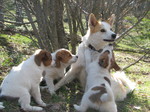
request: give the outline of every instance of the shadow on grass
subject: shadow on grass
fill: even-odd
[[[129,93],[127,96],[127,97],[124,101],[120,102],[117,102],[118,110],[118,112],[148,112],[147,107],[149,107],[148,100],[149,99],[140,96],[140,97],[135,94],[134,95],[134,91],[133,93]]]

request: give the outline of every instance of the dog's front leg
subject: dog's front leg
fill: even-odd
[[[33,98],[34,98],[38,105],[39,104],[41,106],[45,107],[47,105],[42,101],[41,96],[39,85],[35,85],[37,86],[32,87],[31,93]]]
[[[77,76],[76,75],[80,72],[82,67],[76,67],[72,66],[71,68],[65,75],[55,86],[55,90],[56,92],[59,88],[68,83],[75,79]]]
[[[91,53],[89,49],[86,49],[84,53],[85,60],[86,66],[86,68],[89,64],[90,62],[91,64],[92,56],[91,58]]]
[[[47,75],[46,74],[45,78],[48,89],[48,90],[51,95],[55,94],[54,83],[53,82],[53,78]]]

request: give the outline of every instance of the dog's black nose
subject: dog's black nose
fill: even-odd
[[[78,58],[78,56],[75,57]]]
[[[114,40],[116,38],[116,34],[113,34],[111,35]]]

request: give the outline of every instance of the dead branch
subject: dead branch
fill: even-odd
[[[139,19],[138,20],[133,26],[129,28],[124,32],[117,38],[115,43],[117,44],[118,43],[124,38],[126,34],[130,31],[141,22],[144,17],[148,14],[149,10],[149,9],[144,13],[146,14],[142,14],[144,15]]]
[[[21,25],[34,23],[37,22],[36,20],[32,22],[27,22],[23,23],[25,22],[21,22],[9,21],[5,20],[3,21],[9,23],[13,24],[17,24]],[[0,22],[2,22],[1,20]]]
[[[133,63],[123,68],[122,70],[125,70],[130,67],[134,65],[144,58],[146,55],[150,53],[150,50],[147,52],[136,61]]]

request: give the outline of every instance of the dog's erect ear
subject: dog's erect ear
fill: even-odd
[[[112,26],[113,26],[116,16],[115,18],[115,14],[112,14],[110,18],[108,18],[107,22]]]
[[[44,66],[45,65],[46,66],[50,65],[52,60],[51,53],[44,50],[41,50],[40,52],[36,54],[34,60],[37,65],[40,66],[43,61]]]
[[[98,22],[94,14],[92,12],[89,16],[88,25],[90,28],[93,27],[95,27],[96,26]]]
[[[108,51],[106,51],[100,56],[99,61],[100,62],[98,62],[101,67],[106,68],[107,68],[107,67],[109,64],[109,56],[108,56],[110,52]]]
[[[112,56],[110,69],[114,68],[117,72],[118,71],[122,69],[118,66],[118,65],[115,60],[114,53],[115,52],[112,52]]]

